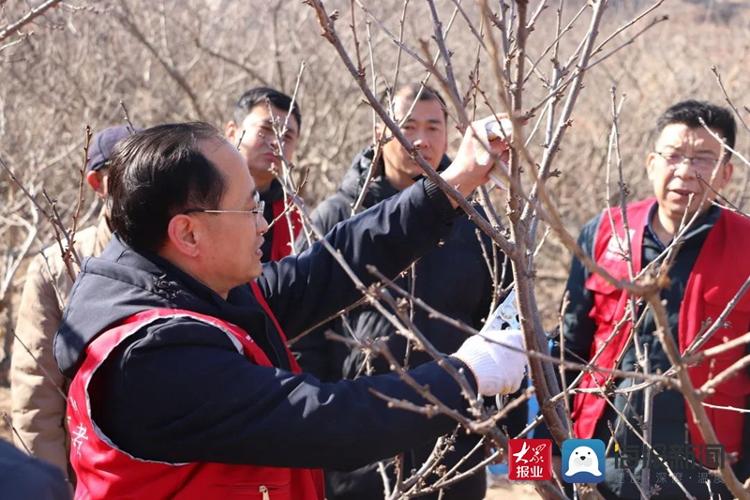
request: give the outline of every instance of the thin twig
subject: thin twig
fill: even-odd
[[[51,8],[56,6],[62,0],[47,0],[46,2],[32,9],[23,16],[17,21],[8,25],[0,30],[0,43],[26,25],[30,23],[43,14]]]

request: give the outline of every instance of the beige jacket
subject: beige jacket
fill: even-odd
[[[15,443],[20,449],[28,448],[32,454],[61,468],[68,475],[67,437],[64,424],[66,407],[64,392],[67,388],[63,375],[59,372],[53,353],[53,337],[62,320],[62,311],[73,284],[62,258],[60,248],[57,243],[45,249],[32,260],[28,269],[20,303],[15,332],[17,337],[14,343],[11,364],[11,407],[12,423],[18,435],[14,434]],[[75,236],[74,247],[80,258],[99,255],[111,238],[111,232],[104,217],[100,217],[98,224],[79,231]],[[74,261],[73,266],[75,273],[80,269]]]

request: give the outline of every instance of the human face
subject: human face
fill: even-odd
[[[445,115],[439,100],[424,100],[416,103],[411,113],[403,124],[401,130],[406,137],[414,146],[430,166],[436,169],[447,149],[447,129]],[[400,189],[407,187],[413,183],[413,178],[422,174],[423,170],[411,157],[408,152],[396,139],[392,139],[383,146],[382,152],[386,176],[394,186]],[[395,117],[399,122],[407,113],[414,99],[402,96],[397,96],[394,101]]]
[[[200,264],[205,281],[213,289],[223,296],[231,289],[256,278],[261,274],[262,268],[261,264],[263,236],[268,227],[262,213],[257,215],[249,212],[213,213],[199,212],[191,215],[200,219],[203,237],[199,240],[200,250]],[[212,162],[224,178],[225,190],[218,207],[206,207],[221,210],[251,210],[257,207],[257,193],[254,181],[248,170],[244,159],[233,145],[225,141],[212,140],[202,145],[201,150],[208,160]]]
[[[665,229],[674,234],[687,211],[687,218],[706,208],[715,199],[716,193],[728,183],[732,175],[733,165],[726,159],[719,164],[718,159],[725,157],[721,144],[705,128],[691,128],[684,124],[674,123],[664,127],[655,144],[655,152],[650,153],[647,158],[647,170],[658,204],[658,217]],[[677,155],[699,160],[712,160],[711,167],[698,166],[685,159],[678,163],[668,159]],[[694,200],[689,201],[691,194]]]
[[[232,122],[228,125],[226,133],[228,140],[236,146],[242,136],[242,141],[239,145],[239,150],[259,190],[264,192],[270,185],[275,176],[270,170],[272,166],[280,170],[281,162],[277,154],[280,153],[289,163],[293,157],[299,138],[299,125],[294,116],[290,115],[287,125],[287,130],[282,137],[282,144],[279,146],[273,126],[273,121],[278,121],[279,127],[283,126],[287,115],[287,111],[271,106],[269,112],[269,106],[265,104],[259,104],[252,108],[240,125]]]

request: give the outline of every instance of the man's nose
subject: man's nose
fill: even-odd
[[[413,144],[417,150],[426,149],[429,147],[429,142],[427,138],[423,135],[421,134],[414,139]]]
[[[696,177],[696,169],[693,164],[691,159],[685,158],[674,166],[674,171],[673,175],[677,177],[684,178],[692,178]]]
[[[268,222],[262,214],[259,214],[257,220],[257,227],[256,227],[258,234],[262,234],[261,235],[265,234],[268,230],[269,226]]]

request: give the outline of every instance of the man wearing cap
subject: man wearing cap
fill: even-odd
[[[11,409],[16,445],[27,449],[34,455],[61,468],[69,476],[64,419],[66,384],[56,365],[52,350],[53,337],[62,320],[62,310],[67,301],[73,282],[62,256],[61,245],[56,241],[37,255],[32,261],[28,269],[21,299],[15,333],[17,338],[14,344],[11,362]],[[90,143],[86,168],[86,182],[102,200],[107,198],[108,160],[116,143],[131,134],[126,126],[114,126],[102,130],[94,135]],[[73,244],[77,257],[98,256],[112,237],[106,213],[103,209],[97,223],[75,233]],[[79,263],[73,258],[70,263],[75,275],[79,270]]]

